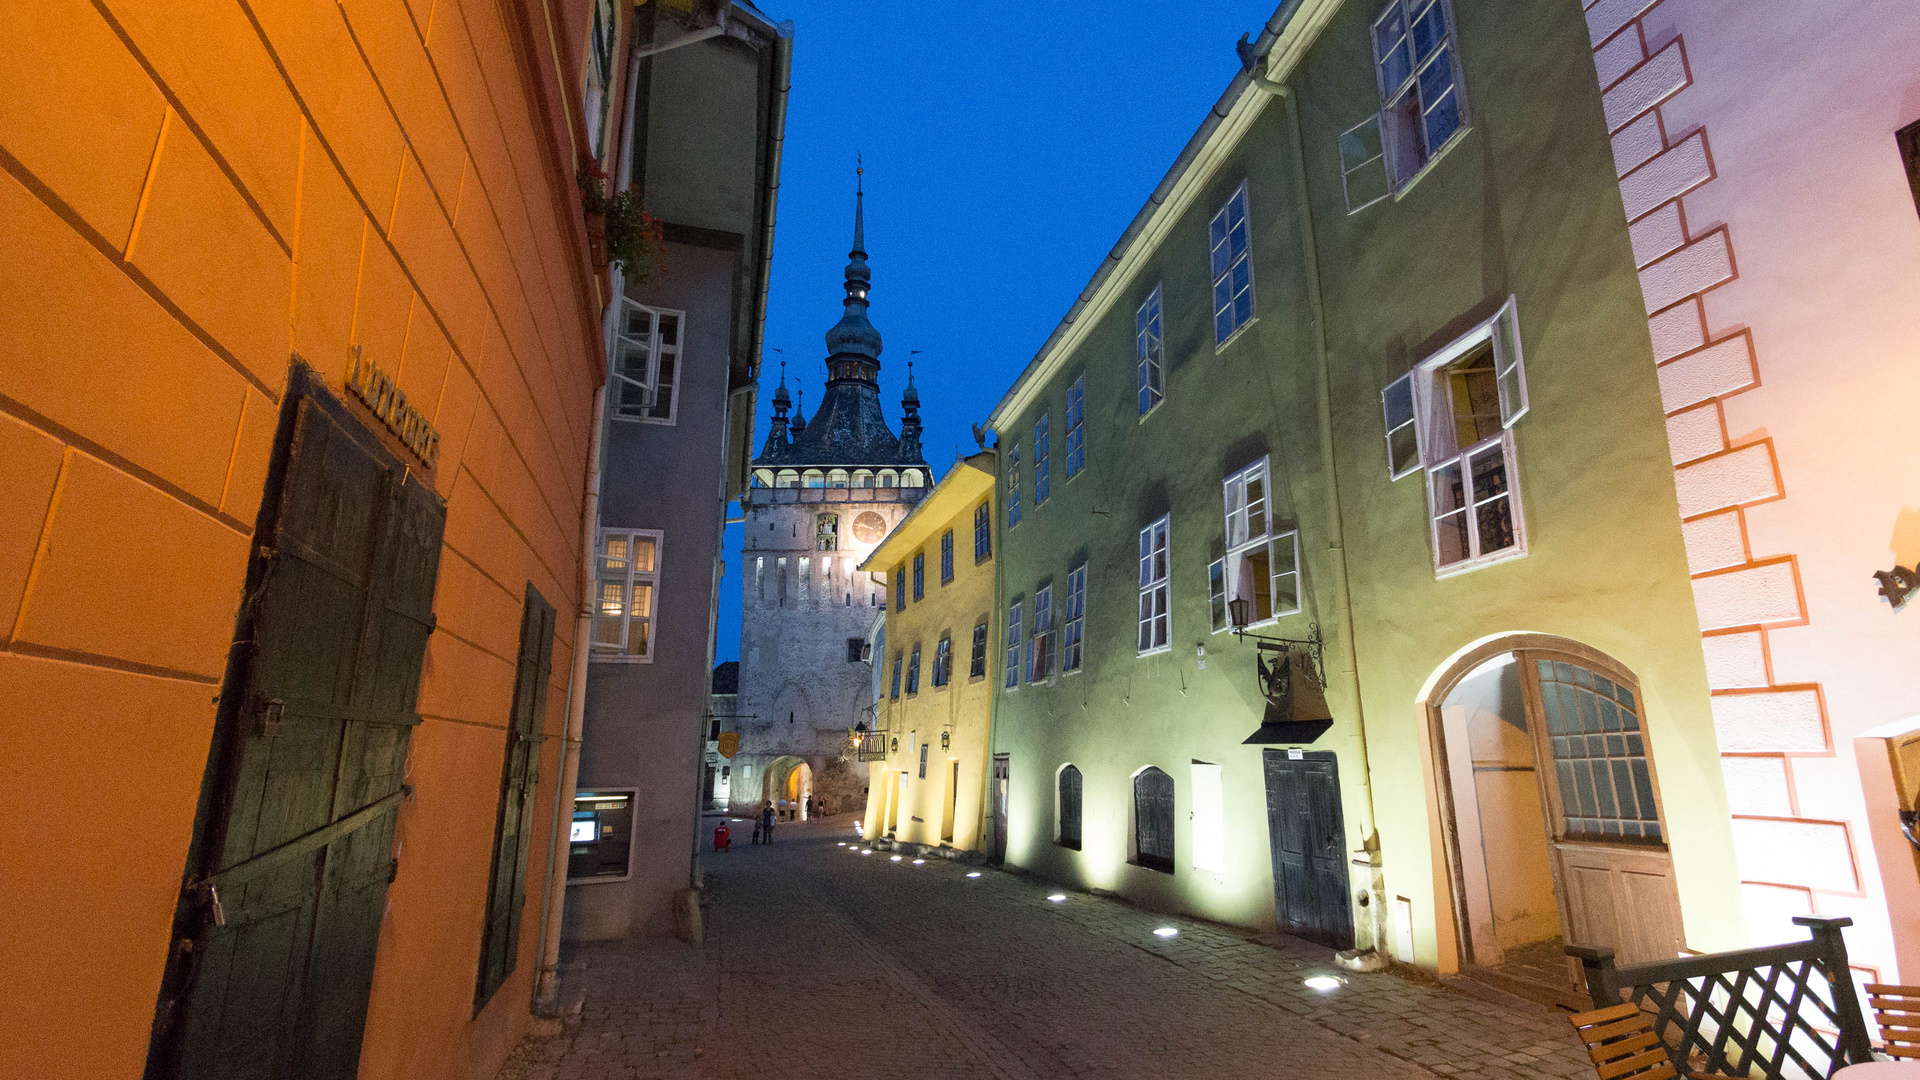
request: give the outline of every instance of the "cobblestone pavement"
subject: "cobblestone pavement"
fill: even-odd
[[[670,941],[584,945],[572,956],[572,983],[585,991],[584,1010],[563,1034],[523,1044],[502,1074],[503,1080],[636,1080],[643,1077],[870,1080],[940,1077],[1127,1077],[1478,1078],[1594,1076],[1563,1015],[1492,991],[1473,993],[1390,974],[1339,974],[1328,951],[1301,941],[1142,912],[1119,902],[1077,893],[1049,902],[1056,889],[1037,879],[935,859],[919,864],[835,846],[852,835],[850,817],[779,827],[779,843],[703,857],[712,879],[703,948]],[[1325,994],[1302,985],[1308,975],[1337,973],[1348,982]]]

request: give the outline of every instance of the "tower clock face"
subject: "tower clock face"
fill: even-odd
[[[877,543],[886,533],[886,523],[883,516],[873,511],[864,511],[855,518],[852,527],[853,536],[859,541],[866,544]]]

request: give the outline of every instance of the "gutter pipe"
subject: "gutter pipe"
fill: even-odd
[[[1328,479],[1325,511],[1329,525],[1335,583],[1348,640],[1346,678],[1353,703],[1361,787],[1364,792],[1362,834],[1367,862],[1353,861],[1368,868],[1367,890],[1373,957],[1365,950],[1339,954],[1336,959],[1343,967],[1373,971],[1385,966],[1387,954],[1382,937],[1384,891],[1368,745],[1358,669],[1358,651],[1353,638],[1354,621],[1349,569],[1344,543],[1344,521],[1332,430],[1330,355],[1327,343],[1325,311],[1313,221],[1307,191],[1306,150],[1297,101],[1288,86],[1264,76],[1262,56],[1247,52],[1242,38],[1243,62],[1252,85],[1261,92],[1283,100],[1294,145],[1294,178],[1298,191],[1297,209],[1308,301],[1312,313],[1318,370],[1317,405],[1320,413],[1319,444]]]
[[[1037,373],[1046,357],[1076,322],[1081,312],[1116,270],[1129,249],[1172,192],[1255,78],[1251,69],[1244,67],[1233,79],[1110,252],[1054,330],[990,414],[990,424],[1002,420],[1000,413],[1017,395],[1025,383]],[[1251,46],[1253,55],[1263,61],[1306,0],[1284,0]]]

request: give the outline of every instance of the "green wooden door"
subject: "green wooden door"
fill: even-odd
[[[147,1071],[149,1077],[351,1079],[356,1073],[387,886],[397,868],[392,852],[396,810],[407,794],[404,774],[424,650],[434,624],[432,605],[445,520],[445,505],[311,379],[298,372],[289,402],[226,681]]]
[[[476,1015],[515,968],[522,917],[526,898],[525,884],[543,720],[550,676],[556,611],[529,582],[526,592],[512,711],[509,720],[494,851],[475,1004]]]

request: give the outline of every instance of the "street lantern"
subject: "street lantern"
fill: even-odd
[[[1242,630],[1248,625],[1248,614],[1249,602],[1243,598],[1235,598],[1228,603],[1232,625],[1237,631]]]

